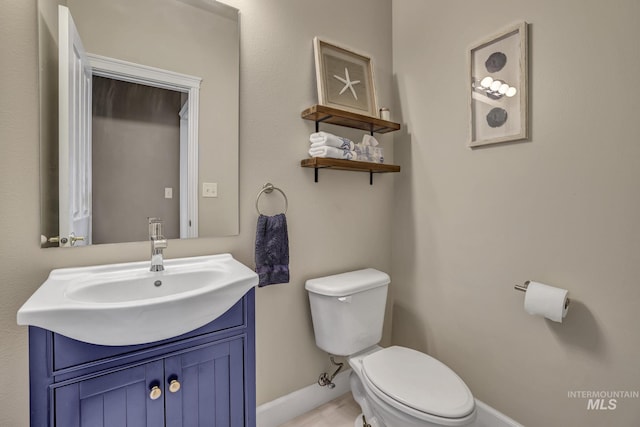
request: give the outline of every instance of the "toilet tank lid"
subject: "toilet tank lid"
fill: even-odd
[[[307,291],[318,294],[328,296],[345,296],[390,284],[390,278],[388,274],[372,268],[365,269],[354,271],[323,277],[307,280],[305,286]]]

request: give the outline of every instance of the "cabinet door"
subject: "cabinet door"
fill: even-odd
[[[166,397],[166,427],[245,427],[244,365],[243,351],[244,339],[240,337],[226,342],[213,344],[165,359]],[[180,383],[180,389],[174,393],[169,390],[169,383],[174,379]]]
[[[164,395],[164,380],[162,360],[125,369],[108,374],[56,388],[54,392],[55,418],[55,427],[158,427],[164,425],[164,400],[161,396],[153,401],[150,396],[150,389],[157,384]]]

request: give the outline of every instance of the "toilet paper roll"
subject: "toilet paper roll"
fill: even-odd
[[[534,315],[540,315],[553,321],[561,323],[563,319],[566,315],[569,308],[567,302],[568,292],[566,289],[562,289],[536,282],[530,281],[525,294],[524,308],[527,313]]]

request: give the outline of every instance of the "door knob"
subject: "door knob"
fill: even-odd
[[[72,232],[69,237],[70,243],[71,241],[71,246],[74,246],[77,240],[78,241],[84,241],[86,237],[82,236],[75,236],[74,232],[73,234]]]
[[[161,397],[162,393],[162,392],[159,386],[157,385],[153,385],[155,386],[151,387],[149,396],[151,400],[156,400]]]
[[[82,236],[77,236],[72,232],[69,236],[69,238],[56,236],[48,238],[41,234],[41,244],[50,243],[56,243],[65,244],[70,241],[71,246],[74,246],[77,241],[84,241],[86,237]]]
[[[175,393],[179,391],[181,387],[181,385],[177,378],[174,378],[169,380],[169,389],[171,393]]]

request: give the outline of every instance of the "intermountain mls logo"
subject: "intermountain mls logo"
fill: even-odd
[[[606,391],[603,390],[599,391],[568,391],[568,398],[586,399],[586,410],[595,410],[606,411],[615,410],[618,406],[620,400],[627,399],[636,399],[640,398],[640,391]]]

